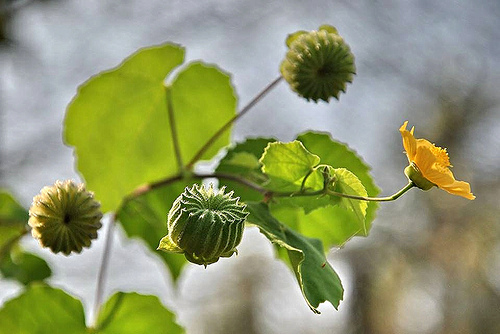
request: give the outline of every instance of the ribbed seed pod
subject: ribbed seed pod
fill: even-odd
[[[356,72],[354,56],[351,52],[349,47],[344,41],[335,28],[327,25],[323,25],[316,31],[304,32],[306,31],[299,31],[288,36],[287,43],[289,49],[280,67],[281,73],[284,78],[295,92],[308,100],[312,99],[314,101],[323,100],[328,102],[331,97],[339,98],[340,91],[345,93],[347,83],[351,83]]]
[[[63,182],[57,180],[53,186],[44,187],[38,195],[33,198],[33,202],[29,212],[30,217],[28,223],[32,230],[32,236],[38,240],[42,247],[48,247],[55,253],[61,252],[67,256],[72,252],[80,253],[83,247],[89,247],[92,239],[97,238],[97,231],[102,225],[100,221],[103,215],[100,210],[100,204],[95,200],[92,192],[86,191],[84,184],[76,185],[71,179]]]
[[[221,257],[230,257],[233,253],[237,252],[236,247],[241,241],[245,221],[248,214],[245,205],[240,203],[238,197],[233,198],[233,191],[224,195],[225,187],[216,192],[211,185],[207,190],[204,185],[199,186],[195,184],[191,188],[186,187],[184,192],[175,200],[168,214],[167,226],[168,234],[160,242],[158,249],[168,252],[183,253],[189,262],[206,266],[217,261]]]

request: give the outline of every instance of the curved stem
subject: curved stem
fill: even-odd
[[[92,321],[94,327],[96,326],[101,305],[103,297],[105,281],[106,278],[110,255],[113,237],[113,231],[116,220],[116,214],[114,214],[108,226],[106,238],[100,267],[99,269],[94,302],[93,317]]]
[[[385,197],[367,197],[347,194],[331,191],[326,188],[316,191],[308,192],[304,189],[299,191],[291,192],[286,192],[270,191],[263,187],[237,175],[216,172],[209,174],[193,174],[192,176],[196,178],[217,178],[229,180],[237,182],[261,193],[269,197],[288,197],[299,196],[303,197],[308,196],[312,196],[331,195],[346,198],[358,200],[381,202],[392,201],[396,200],[409,190],[415,186],[413,182],[409,182],[407,185],[391,196]]]
[[[241,111],[228,121],[207,141],[200,149],[186,166],[186,169],[190,170],[193,166],[202,156],[213,144],[230,126],[243,116],[258,102],[268,93],[283,79],[281,75],[269,84],[258,94],[244,107],[241,110]]]
[[[396,200],[409,190],[415,186],[415,184],[414,183],[410,181],[407,185],[393,195],[386,197],[368,197],[352,195],[345,194],[332,191],[328,191],[326,192],[330,195],[337,196],[345,198],[360,200],[381,202],[392,201]]]
[[[184,167],[181,154],[180,149],[176,124],[174,114],[173,103],[172,105],[171,86],[165,86],[166,98],[170,129],[171,131],[175,155],[179,171],[183,171]]]

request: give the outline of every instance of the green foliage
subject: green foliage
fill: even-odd
[[[370,172],[370,168],[356,152],[347,146],[349,145],[333,140],[328,133],[307,132],[298,136],[297,140],[301,141],[309,151],[321,157],[321,162],[335,168],[345,168],[354,174],[361,182],[365,188],[368,195],[374,197],[378,195],[380,190],[375,184]],[[369,202],[367,207],[366,218],[367,231],[369,231],[372,222],[375,217],[375,213],[378,208],[378,202]],[[335,210],[333,216],[335,216],[338,210]]]
[[[7,190],[0,190],[0,272],[3,277],[16,280],[22,284],[27,285],[35,281],[41,281],[51,276],[51,270],[44,260],[32,254],[24,252],[19,245],[19,240],[27,231],[27,224],[29,217],[28,211],[21,206]]]
[[[253,182],[274,195],[270,201],[270,212],[260,215],[266,219],[255,219],[255,212],[248,220],[260,227],[265,236],[272,242],[279,244],[277,234],[263,228],[262,221],[271,221],[274,227],[279,225],[281,230],[308,242],[295,243],[296,250],[304,253],[313,249],[324,256],[323,244],[327,247],[340,246],[356,235],[367,235],[377,205],[370,205],[366,202],[320,193],[313,196],[304,196],[304,194],[321,191],[324,186],[325,176],[335,182],[330,186],[332,191],[359,196],[376,195],[378,191],[371,178],[368,166],[351,150],[344,144],[334,141],[327,134],[308,132],[298,137],[296,141],[289,143],[282,143],[267,139],[251,139],[232,147],[221,161],[216,171],[244,178]],[[342,296],[341,292],[334,297],[323,290],[317,288],[314,297],[307,296],[307,285],[303,285],[303,277],[315,277],[317,272],[315,266],[303,265],[300,270],[292,265],[307,301],[314,311],[321,301],[329,300],[336,307]],[[251,189],[233,181],[227,181],[221,178],[223,184],[233,188],[244,201],[262,201],[262,193]],[[293,253],[288,252],[288,261],[294,258]],[[322,246],[313,247],[320,239]],[[285,197],[276,196],[284,193],[288,193]],[[329,165],[319,165],[320,161]],[[312,300],[318,301],[316,305]]]
[[[253,138],[230,147],[231,127],[236,118],[236,97],[228,74],[213,66],[198,62],[187,64],[172,77],[172,72],[184,62],[185,48],[168,43],[139,50],[114,68],[96,75],[80,86],[76,95],[68,106],[64,126],[64,141],[74,149],[78,170],[101,204],[103,212],[114,211],[114,216],[129,237],[142,239],[150,250],[162,258],[174,278],[178,277],[186,261],[183,255],[156,251],[160,240],[167,234],[167,215],[175,199],[186,188],[207,178],[218,178],[219,187],[225,186],[248,205],[250,224],[256,225],[269,240],[281,248],[279,255],[292,268],[308,306],[317,314],[320,303],[330,302],[336,309],[343,297],[343,289],[339,278],[326,259],[325,253],[331,246],[340,246],[356,235],[367,236],[378,205],[358,198],[377,195],[379,191],[372,179],[368,167],[354,151],[323,133],[307,132],[288,144],[268,138]],[[6,303],[0,311],[0,333],[183,333],[182,329],[174,323],[172,314],[162,306],[156,297],[127,293],[116,293],[102,308],[94,328],[86,329],[82,304],[60,290],[32,283],[50,276],[50,270],[44,261],[31,254],[11,251],[18,240],[26,231],[27,213],[6,192],[0,192],[0,270],[4,276],[14,278],[27,285],[27,290],[20,296]],[[213,158],[223,148],[227,153],[218,163],[214,173],[198,173],[195,164],[201,160]],[[299,35],[289,36],[289,43]]]
[[[298,206],[296,202],[282,200],[271,203],[271,211],[279,220],[298,231],[310,237],[321,239],[327,248],[343,245],[354,236],[367,236],[378,207],[378,203],[353,200],[332,196],[321,197],[314,202],[307,197],[300,197],[302,205]],[[307,132],[297,137],[308,151],[321,157],[321,163],[327,164],[330,174],[337,179],[333,190],[353,195],[366,196],[376,196],[379,192],[370,174],[370,169],[357,154],[345,144],[333,140],[327,133]]]
[[[184,257],[169,253],[161,252],[156,252],[159,240],[164,236],[167,230],[167,214],[174,201],[184,188],[192,184],[193,180],[182,180],[146,193],[143,195],[128,201],[121,207],[117,213],[117,217],[120,223],[129,237],[137,237],[144,240],[149,249],[162,258],[170,270],[174,278],[177,278],[180,273],[182,266],[187,262]]]
[[[21,235],[25,233],[29,217],[28,213],[14,198],[6,189],[0,189],[0,262],[4,247],[8,247],[11,242],[18,239]]]
[[[120,333],[124,334],[131,333],[168,334],[184,333],[183,329],[175,323],[173,314],[163,307],[157,297],[140,295],[136,293],[128,293],[118,292],[107,301],[102,307],[95,328],[87,328],[85,324],[85,317],[82,303],[77,299],[67,294],[63,291],[43,284],[31,284],[21,295],[6,302],[0,310],[0,334],[31,334],[36,333],[67,334],[101,333],[103,334]]]
[[[26,285],[36,281],[42,281],[51,276],[52,272],[45,260],[33,254],[21,251],[13,251],[10,255],[5,257],[0,263],[0,273],[6,278],[14,279],[23,284]]]
[[[268,177],[261,171],[261,164],[259,160],[268,144],[274,142],[276,139],[266,138],[253,138],[237,144],[229,148],[225,156],[219,163],[216,169],[216,173],[228,174],[248,180],[258,185],[263,185],[268,181]],[[236,194],[246,201],[261,201],[263,197],[261,193],[237,182],[224,179],[222,181],[229,189],[234,190]]]
[[[319,313],[317,307],[322,303],[328,300],[336,309],[343,297],[343,289],[339,278],[326,259],[322,242],[316,239],[308,238],[288,228],[272,216],[266,204],[250,202],[247,207],[250,213],[248,220],[251,224],[258,226],[262,233],[272,242],[287,250],[288,260],[294,272],[305,299],[308,305],[315,313]]]
[[[182,159],[188,161],[193,158],[200,147],[224,124],[235,115],[236,101],[228,75],[214,67],[199,63],[194,63],[181,70],[171,83],[165,86],[164,80],[174,68],[182,64],[184,56],[184,49],[171,43],[140,50],[128,58],[118,67],[95,76],[79,87],[78,92],[68,107],[64,125],[64,138],[66,143],[74,147],[77,160],[77,167],[87,183],[87,188],[95,192],[104,212],[116,210],[124,197],[142,184],[152,182],[179,173],[179,163],[176,158],[171,127],[175,127]],[[210,158],[218,150],[229,143],[229,132],[218,139],[201,158]],[[175,124],[170,124],[168,105],[175,120]]]
[[[302,143],[298,141],[287,143],[278,142],[268,144],[260,161],[262,164],[262,171],[269,177],[270,181],[265,187],[270,190],[285,191],[299,191],[305,187],[315,190],[320,190],[323,184],[321,179],[315,178],[313,182],[304,183],[307,176],[307,181],[311,180],[310,175],[314,172],[314,168],[319,164],[321,158],[306,150]]]
[[[61,290],[44,285],[35,284],[28,287],[24,293],[17,297],[6,302],[0,310],[0,334],[10,334],[14,333],[19,334],[48,333],[59,334],[83,334],[87,332],[83,307],[80,301],[70,296]]]
[[[92,333],[113,334],[115,333],[126,334],[146,333],[151,334],[181,334],[185,332],[180,326],[175,323],[173,314],[162,305],[157,297],[141,295],[136,293],[130,293],[118,292],[111,297],[102,307],[98,319],[96,329]]]

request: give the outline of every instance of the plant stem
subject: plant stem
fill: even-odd
[[[186,169],[191,170],[193,166],[213,144],[229,127],[248,112],[258,102],[268,93],[283,79],[281,75],[269,84],[258,94],[244,107],[241,110],[241,111],[228,121],[207,141],[200,149],[186,166]]]
[[[113,233],[114,227],[116,220],[116,214],[114,214],[111,219],[108,226],[106,238],[100,267],[99,269],[94,302],[93,317],[93,327],[96,327],[102,301],[103,297],[105,281],[108,267],[111,249],[113,237]]]
[[[170,128],[171,132],[175,155],[179,171],[182,172],[184,169],[184,167],[181,154],[176,125],[174,114],[173,103],[172,105],[171,86],[165,86],[166,97],[167,103],[167,108]]]
[[[368,197],[352,195],[345,194],[327,190],[327,194],[331,195],[347,198],[359,200],[380,202],[393,201],[399,198],[400,197],[409,190],[415,186],[415,184],[414,183],[410,181],[407,185],[393,195],[386,197]]]

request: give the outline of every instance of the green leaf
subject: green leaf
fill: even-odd
[[[128,334],[144,333],[153,334],[179,334],[184,333],[184,330],[174,322],[174,315],[165,308],[160,302],[156,296],[148,296],[135,293],[128,293],[118,292],[111,297],[103,306],[98,317],[97,325],[95,333],[106,334],[115,334],[113,333]]]
[[[28,213],[14,198],[6,189],[0,189],[0,262],[1,260],[1,252],[3,247],[26,232],[27,224],[29,217]]]
[[[344,201],[343,205],[329,206],[317,206],[313,211],[295,207],[284,201],[279,201],[271,204],[271,210],[274,216],[284,223],[299,232],[310,237],[317,238],[323,241],[325,247],[342,246],[354,236],[366,236],[369,231],[378,206],[375,202],[367,203],[365,219],[360,219],[360,213],[364,212],[361,206],[358,211],[346,210],[350,203]],[[370,169],[356,153],[344,144],[332,140],[328,134],[309,132],[298,136],[298,140],[302,141],[307,150],[319,156],[322,163],[338,168],[344,168],[356,176],[361,182],[369,196],[375,196],[380,192],[369,173]],[[364,194],[361,189],[351,191],[357,195]],[[366,202],[360,201],[359,205],[364,206]],[[352,206],[356,203],[353,199]]]
[[[185,163],[190,161],[205,142],[236,114],[237,103],[234,91],[230,81],[230,76],[217,68],[195,61],[180,72],[171,85],[173,105],[182,155]],[[225,131],[201,158],[210,159],[222,148],[230,143],[230,131]],[[164,135],[162,132],[157,135]]]
[[[368,196],[366,190],[359,179],[350,171],[344,168],[333,169],[332,167],[331,171],[335,176],[335,181],[334,188],[336,192],[342,193],[348,195],[362,196],[364,197]],[[356,218],[356,222],[362,230],[364,235],[367,235],[367,229],[365,223],[366,210],[368,205],[367,201],[353,199],[341,197],[340,204],[345,208],[352,211]]]
[[[289,143],[276,142],[268,144],[260,160],[262,164],[262,171],[270,178],[270,182],[266,186],[267,189],[278,191],[300,191],[305,177],[312,173],[320,161],[319,157],[309,152],[300,141],[294,141]],[[321,189],[322,183],[315,182],[306,185],[314,190]]]
[[[45,285],[35,284],[31,284],[23,294],[6,302],[0,310],[0,334],[27,334],[40,333],[63,334],[83,334],[87,333],[82,303],[78,300],[70,296],[60,289],[56,289]]]
[[[376,186],[370,173],[371,169],[355,151],[349,148],[346,144],[333,140],[328,133],[308,132],[298,136],[297,140],[300,140],[309,151],[321,157],[321,162],[336,168],[344,168],[356,175],[364,186],[368,195],[374,197],[380,193],[380,189]],[[366,220],[367,228],[369,231],[371,223],[374,219],[378,204],[375,202],[370,202],[367,207]]]
[[[27,223],[29,216],[28,211],[23,208],[14,198],[7,190],[0,188],[0,226],[12,226],[12,225],[24,227]]]
[[[304,297],[308,305],[315,313],[319,313],[317,307],[322,303],[328,300],[336,309],[343,297],[343,289],[339,278],[326,259],[322,243],[320,240],[306,237],[289,228],[272,216],[267,205],[263,203],[248,202],[247,207],[250,213],[248,220],[251,224],[258,226],[260,230],[270,241],[287,250],[288,255],[291,266],[295,274]]]
[[[228,174],[244,178],[259,185],[263,185],[268,179],[266,175],[262,173],[261,166],[259,160],[268,144],[276,140],[268,138],[256,138],[254,139],[247,139],[245,142],[239,143],[229,148],[226,154],[219,163],[216,172],[220,174]],[[220,185],[226,185],[229,190],[234,190],[235,194],[240,197],[244,201],[261,201],[263,197],[261,193],[244,186],[239,183],[222,178],[220,178]]]
[[[167,215],[174,201],[184,190],[185,186],[190,186],[196,181],[190,180],[184,180],[153,190],[126,203],[117,213],[118,220],[129,237],[138,237],[144,240],[149,249],[162,258],[170,270],[174,278],[178,277],[182,267],[187,261],[183,255],[168,253],[157,251],[158,243],[167,232]]]
[[[104,212],[116,210],[123,198],[140,185],[160,180],[178,173],[178,165],[176,161],[167,105],[167,96],[171,97],[180,150],[184,163],[188,162],[208,139],[224,124],[235,115],[236,100],[228,75],[213,67],[199,63],[192,64],[181,71],[170,85],[163,82],[174,68],[183,63],[185,49],[173,44],[164,44],[157,46],[141,49],[126,59],[117,67],[94,76],[82,85],[68,107],[64,124],[64,139],[67,144],[74,147],[79,171],[85,179],[88,188],[95,192]],[[230,132],[226,132],[202,157],[208,158],[229,142]]]
[[[159,179],[165,175],[175,172],[177,167],[175,159],[167,113],[165,88],[163,82],[165,78],[172,70],[183,62],[184,49],[172,43],[153,47],[141,49],[126,59],[117,67],[92,77],[78,88],[77,94],[68,106],[64,123],[64,138],[66,143],[74,147],[78,169],[85,179],[88,188],[96,193],[96,198],[100,200],[104,212],[115,210],[124,196],[132,191],[138,185]]]
[[[25,285],[29,284],[36,281],[42,281],[51,276],[52,272],[46,261],[37,256],[30,253],[24,252],[11,252],[10,256],[6,256],[0,264],[0,271],[5,278],[11,278],[16,280]]]

